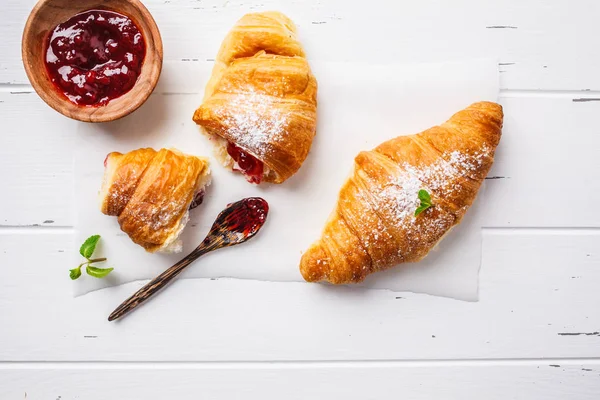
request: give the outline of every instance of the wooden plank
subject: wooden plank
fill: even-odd
[[[485,198],[488,213],[485,223],[491,227],[512,227],[519,226],[542,227],[600,227],[600,213],[591,211],[600,203],[600,181],[594,177],[600,169],[600,136],[596,134],[595,121],[600,110],[600,102],[579,102],[568,96],[538,97],[506,93],[501,99],[505,115],[503,134],[495,163],[488,177],[487,183],[489,188]]]
[[[480,302],[472,303],[410,293],[399,294],[386,291],[365,291],[349,288],[300,283],[279,283],[226,280],[180,280],[159,297],[118,323],[107,323],[106,316],[124,299],[144,282],[140,282],[95,292],[76,299],[71,297],[68,270],[73,262],[70,230],[38,230],[32,235],[25,230],[4,228],[0,240],[0,260],[4,273],[0,283],[0,361],[191,361],[388,360],[600,357],[598,308],[600,293],[597,289],[600,278],[599,230],[485,230],[483,245],[483,262],[480,279]]]
[[[488,190],[484,201],[488,214],[484,223],[490,227],[600,227],[600,213],[592,212],[600,201],[600,182],[596,177],[596,171],[600,170],[600,135],[596,135],[596,124],[600,103],[576,101],[561,94],[544,97],[518,92],[514,94],[504,92],[501,102],[505,108],[505,127],[496,162],[487,181]],[[0,116],[4,123],[2,142],[0,149],[0,168],[11,173],[3,175],[3,184],[10,189],[0,210],[0,225],[47,225],[46,221],[54,221],[53,225],[73,225],[72,158],[78,124],[59,115],[50,109],[34,94],[18,94],[0,93]],[[149,101],[161,101],[154,95]],[[193,104],[196,96],[188,96]],[[180,69],[171,65],[175,72]]]
[[[94,366],[80,365],[28,367],[17,368],[6,365],[0,373],[0,397],[4,399],[25,399],[29,400],[56,399],[65,400],[84,399],[88,400],[121,399],[135,400],[170,399],[189,400],[204,399],[279,399],[294,400],[336,398],[363,400],[389,398],[396,394],[400,397],[418,400],[442,399],[449,400],[563,399],[580,400],[596,400],[600,391],[600,362],[572,362],[556,364],[540,361],[523,364],[493,365],[456,365],[372,364],[280,365],[220,366],[212,364],[195,366],[129,365]]]
[[[34,93],[0,93],[0,118],[3,124],[0,151],[0,168],[3,172],[1,180],[3,187],[2,205],[0,213],[0,225],[66,225],[73,224],[73,218],[71,214],[73,194],[73,137],[76,133],[76,123],[52,110]]]
[[[321,60],[389,63],[394,62],[439,61],[486,56],[499,57],[503,89],[554,89],[559,90],[582,89],[600,90],[600,55],[586,46],[572,44],[595,39],[599,34],[596,18],[600,11],[600,3],[593,0],[571,1],[518,0],[487,2],[464,0],[445,2],[430,0],[409,3],[372,0],[366,7],[364,3],[341,0],[264,0],[258,1],[236,0],[148,0],[144,2],[157,20],[164,42],[165,60],[200,60],[213,59],[226,32],[240,16],[247,12],[273,9],[287,12],[297,24],[310,58]],[[4,22],[0,28],[3,39],[0,45],[0,83],[27,83],[21,63],[20,46],[22,27],[35,0],[5,0],[3,6]]]

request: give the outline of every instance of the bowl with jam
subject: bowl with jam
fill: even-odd
[[[30,82],[40,97],[54,109],[71,118],[87,122],[105,122],[120,118],[131,113],[143,104],[156,86],[162,67],[162,42],[156,23],[146,8],[137,0],[41,0],[33,9],[26,24],[23,36],[22,49],[23,62]]]

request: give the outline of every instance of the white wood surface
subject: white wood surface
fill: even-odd
[[[504,134],[489,184],[490,213],[484,231],[479,303],[470,303],[422,295],[326,288],[314,285],[224,280],[183,281],[120,323],[108,324],[104,318],[120,301],[143,283],[135,283],[72,299],[67,276],[73,234],[72,157],[76,125],[48,108],[29,88],[20,62],[20,36],[33,1],[1,0],[0,49],[0,182],[3,188],[0,207],[0,399],[77,399],[244,398],[280,399],[325,398],[374,399],[396,397],[423,399],[600,399],[600,211],[600,134],[600,46],[600,3],[594,0],[419,1],[277,0],[149,0],[145,2],[159,24],[165,45],[166,68],[213,58],[225,32],[238,17],[249,10],[274,9],[285,11],[297,22],[311,58],[334,61],[411,62],[485,56],[499,56],[503,105],[506,116]],[[183,90],[163,81],[155,97]]]
[[[293,283],[283,284],[220,279],[177,281],[169,291],[118,323],[108,323],[105,318],[127,295],[143,284],[139,282],[95,292],[77,299],[72,298],[64,270],[70,259],[70,229],[40,230],[34,236],[21,229],[6,229],[2,238],[3,250],[0,254],[0,265],[12,266],[20,272],[1,282],[3,295],[0,310],[4,329],[0,330],[0,359],[19,362],[34,361],[230,361],[442,360],[600,357],[597,283],[600,278],[597,247],[600,233],[594,230],[484,230],[483,265],[480,277],[480,301],[475,303],[417,294],[359,290]],[[36,258],[43,262],[22,262],[23,256],[29,251],[32,241],[36,243]]]
[[[418,400],[440,399],[491,400],[522,399],[597,399],[597,386],[590,385],[590,381],[599,379],[600,364],[595,363],[566,361],[556,365],[551,362],[530,362],[520,365],[480,363],[469,365],[458,363],[445,366],[433,364],[355,363],[262,365],[244,364],[213,366],[197,365],[188,366],[135,364],[131,365],[36,366],[25,374],[21,366],[11,366],[0,375],[0,395],[4,399],[85,399],[90,400],[123,399],[133,400],[164,399],[192,400],[221,398],[232,399],[258,399],[267,398],[293,400],[324,398],[363,400],[395,398],[408,398]],[[50,389],[41,390],[44,385]],[[113,382],[123,382],[117,386]]]

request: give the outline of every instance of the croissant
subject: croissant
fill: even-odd
[[[458,224],[475,199],[478,191],[494,160],[494,153],[500,139],[503,120],[502,106],[489,102],[478,102],[455,114],[445,123],[415,135],[398,137],[383,143],[371,151],[363,151],[355,158],[354,171],[340,191],[337,205],[325,226],[321,238],[303,254],[300,264],[301,273],[306,281],[328,281],[335,284],[356,283],[362,281],[369,274],[389,268],[401,263],[419,261],[437,244],[452,227]],[[428,192],[432,206],[416,216],[416,210],[420,206],[419,193],[422,189]]]
[[[220,161],[228,168],[242,172],[248,181],[255,183],[265,182],[281,183],[297,172],[308,155],[316,130],[317,81],[312,74],[301,45],[297,39],[295,25],[289,18],[278,12],[249,13],[239,20],[224,40],[217,56],[211,77],[206,87],[204,102],[194,113],[193,120],[202,127],[215,144],[215,152]]]
[[[101,212],[107,215],[117,216],[120,227],[135,243],[143,247],[149,252],[178,252],[182,250],[181,240],[178,239],[188,220],[188,210],[201,203],[205,188],[210,182],[210,173],[206,159],[183,154],[174,149],[163,149],[156,151],[150,148],[143,148],[123,154],[116,152],[109,153],[105,160],[105,169],[102,187],[99,194]]]

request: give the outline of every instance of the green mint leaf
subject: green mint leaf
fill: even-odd
[[[431,205],[422,203],[415,211],[415,217],[416,217],[421,213],[431,207]]]
[[[114,268],[99,268],[88,265],[87,264],[86,270],[87,274],[96,278],[103,278],[107,276]]]
[[[429,193],[425,190],[421,189],[418,193],[418,197],[421,202],[421,203],[425,203],[431,205],[431,198]]]
[[[78,279],[81,275],[81,266],[77,267],[77,268],[69,270],[71,279],[74,280]]]
[[[415,211],[415,217],[416,217],[424,211],[433,206],[431,202],[431,196],[426,190],[422,189],[418,191],[418,197],[420,201],[420,204]]]
[[[93,235],[86,239],[85,241],[80,248],[80,253],[84,258],[89,259],[92,255],[94,252],[98,242],[100,238],[100,235]]]

